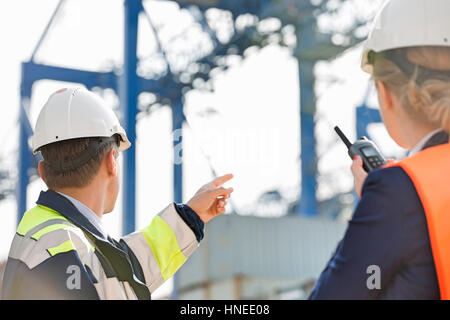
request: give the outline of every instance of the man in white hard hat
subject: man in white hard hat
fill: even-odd
[[[450,146],[449,142],[450,118],[450,0],[392,0],[386,2],[374,22],[374,27],[365,44],[362,59],[362,69],[370,74],[376,85],[381,116],[390,136],[401,147],[410,151],[405,159],[368,173],[364,171],[361,157],[355,157],[352,167],[356,192],[361,198],[350,221],[346,232],[327,266],[321,274],[311,294],[309,299],[410,299],[414,300],[437,299],[450,299],[450,189],[448,185],[450,178]]]
[[[100,223],[102,216],[113,210],[119,190],[119,153],[131,146],[124,131],[112,110],[95,94],[82,88],[62,89],[51,95],[39,114],[33,138],[33,152],[41,152],[43,159],[38,166],[39,174],[48,187],[48,191],[42,191],[35,207],[24,214],[12,243],[3,280],[2,297],[8,299],[150,299],[152,293],[166,280],[170,278],[198,246],[203,236],[204,223],[216,216],[225,212],[226,199],[231,195],[232,188],[226,189],[220,186],[232,178],[231,174],[220,177],[202,187],[186,205],[172,203],[156,216],[147,227],[128,235],[117,241],[109,236]]]

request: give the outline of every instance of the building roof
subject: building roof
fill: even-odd
[[[253,277],[261,277],[270,279],[291,280],[302,282],[317,278],[330,258],[346,229],[346,223],[327,219],[290,216],[279,218],[266,218],[231,215],[224,215],[213,220],[206,225],[205,236],[199,247],[177,273],[179,289],[181,289],[239,275]]]

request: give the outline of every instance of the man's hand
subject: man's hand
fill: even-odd
[[[209,183],[202,186],[192,198],[186,203],[191,209],[195,211],[202,221],[206,223],[207,222],[216,216],[224,213],[225,211],[226,199],[230,197],[230,195],[233,191],[233,188],[225,188],[220,186],[234,177],[231,173],[223,176],[218,177]]]

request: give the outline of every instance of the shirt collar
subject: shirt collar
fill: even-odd
[[[430,138],[431,138],[436,134],[441,131],[443,130],[441,129],[437,129],[424,136],[409,152],[409,156],[412,156],[416,154],[422,150]]]
[[[88,232],[97,238],[105,241],[104,234],[83,214],[80,211],[67,197],[60,194],[50,189],[46,191],[41,191],[38,199],[36,203],[54,210],[66,218],[77,226]]]
[[[60,192],[57,192],[61,195],[65,197],[72,202],[72,203],[84,217],[86,217],[101,233],[104,238],[107,238],[107,233],[104,231],[101,220],[91,209],[78,200],[72,197]]]

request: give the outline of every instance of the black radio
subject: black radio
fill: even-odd
[[[352,144],[347,138],[341,130],[336,125],[335,130],[336,132],[347,147],[348,149],[348,153],[352,160],[357,155],[361,157],[363,161],[363,167],[366,172],[369,172],[382,166],[388,163],[387,162],[380,152],[376,145],[365,137],[363,137]]]

